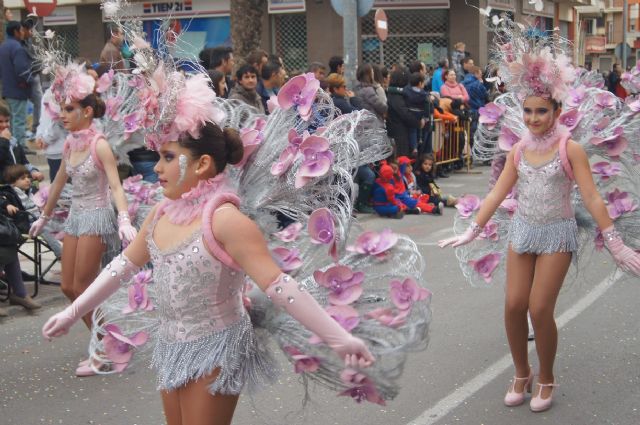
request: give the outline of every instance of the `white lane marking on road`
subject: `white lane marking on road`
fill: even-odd
[[[416,242],[416,245],[421,246],[436,246],[438,245],[437,242]]]
[[[512,367],[512,360],[509,353],[490,366],[484,371],[461,386],[439,401],[432,407],[424,411],[419,417],[408,423],[410,425],[431,425],[439,421],[462,403],[497,377],[510,367]],[[611,274],[597,285],[587,294],[561,315],[556,321],[558,329],[562,328],[591,305],[599,298],[618,280],[624,275],[618,271]],[[529,353],[535,349],[535,343],[529,342]]]

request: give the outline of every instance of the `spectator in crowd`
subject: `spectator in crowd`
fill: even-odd
[[[13,14],[11,10],[7,7],[4,7],[4,22],[9,23],[7,22],[13,21]]]
[[[208,48],[201,51],[199,56],[203,66],[208,70],[215,70],[223,74],[226,84],[227,90],[230,90],[234,84],[232,79],[230,76],[234,70],[235,61],[232,48],[229,47],[220,46],[213,48]]]
[[[282,57],[276,54],[270,54],[268,58],[268,62],[272,62],[280,64],[281,68],[283,69],[284,75],[284,81],[288,81],[288,76],[286,67],[284,61]]]
[[[422,125],[420,128],[408,128],[409,146],[412,158],[416,157],[418,153],[418,145],[424,141],[423,133],[421,130],[425,125],[428,120],[429,111],[428,104],[428,93],[424,90],[425,84],[425,77],[419,72],[414,72],[409,75],[408,85],[403,91],[403,95],[406,105],[416,118],[421,121]]]
[[[326,66],[323,64],[319,62],[311,62],[308,67],[307,72],[308,73],[310,72],[314,74],[315,78],[320,81],[324,80],[326,76]]]
[[[268,62],[269,55],[266,51],[259,49],[254,51],[253,51],[247,56],[246,60],[246,64],[253,66],[256,71],[256,75],[259,77],[263,66]]]
[[[273,96],[277,96],[279,90],[285,82],[285,71],[279,63],[275,62],[269,62],[262,67],[261,78],[258,82],[256,90],[261,99],[265,113],[269,113],[267,105],[267,101]]]
[[[225,76],[222,72],[213,69],[209,69],[208,74],[211,81],[210,85],[218,97],[224,98],[228,97],[228,88]]]
[[[36,146],[40,149],[44,149],[47,162],[49,166],[49,177],[51,182],[53,181],[62,161],[64,142],[68,134],[59,119],[54,119],[46,109],[48,104],[50,109],[54,110],[58,108],[50,89],[47,89],[43,95],[42,104],[42,110],[46,110],[42,115],[36,131]]]
[[[457,82],[457,72],[453,69],[448,69],[445,74],[445,82],[440,91],[441,97],[447,97],[465,104],[469,103],[469,96],[465,88],[461,83]]]
[[[623,99],[626,98],[627,94],[625,90],[620,83],[621,81],[621,76],[622,72],[620,64],[614,64],[613,68],[609,75],[607,79],[607,85],[610,92]]]
[[[390,78],[390,74],[388,69],[384,66],[380,66],[380,74],[382,78],[382,82],[381,83],[385,91],[385,94],[389,86]]]
[[[342,57],[340,56],[332,56],[329,60],[328,64],[329,66],[329,70],[330,74],[335,73],[340,75],[344,75],[344,61]]]
[[[375,86],[376,93],[381,100],[386,104],[387,100],[386,96],[385,81],[383,74],[383,66],[375,64],[372,65],[373,70],[374,88]],[[388,88],[388,83],[387,86]]]
[[[477,128],[479,116],[479,109],[487,103],[488,99],[488,94],[487,90],[483,84],[482,73],[482,68],[475,66],[469,68],[469,71],[464,80],[463,84],[469,96],[469,105],[471,122],[470,135],[470,139],[473,143],[473,137]]]
[[[237,83],[230,92],[229,99],[236,99],[256,108],[260,113],[264,114],[265,110],[261,98],[256,91],[258,75],[258,71],[253,65],[246,64],[237,69],[236,76]]]
[[[468,56],[461,60],[463,72],[463,82],[466,77],[471,71],[471,70],[475,65],[474,60],[470,57]]]
[[[27,130],[28,136],[32,137],[36,132],[39,122],[41,114],[41,107],[43,92],[41,82],[41,71],[40,67],[35,67],[35,55],[33,43],[33,28],[37,21],[37,16],[32,15],[28,15],[26,19],[21,22],[21,31],[22,39],[21,41],[27,52],[29,59],[32,64],[29,98],[33,105],[32,124],[31,128]]]
[[[121,50],[124,40],[124,33],[118,25],[114,24],[108,24],[108,33],[110,34],[110,38],[106,43],[100,55],[100,59],[99,60],[102,73],[112,69],[117,72],[125,72],[126,68],[123,56],[122,55]]]
[[[356,103],[351,101],[355,100],[353,92],[349,91],[346,86],[346,81],[343,75],[332,73],[324,80],[328,85],[328,89],[335,106],[340,110],[342,114],[347,114],[362,108]]]
[[[456,74],[457,80],[459,82],[463,80],[464,72],[462,65],[462,61],[466,56],[465,51],[466,45],[462,42],[458,42],[454,45],[454,49],[451,55],[451,65],[454,70]]]
[[[10,165],[19,164],[23,165],[30,171],[32,179],[39,181],[43,180],[44,176],[37,168],[30,164],[26,156],[23,148],[12,135],[10,129],[10,113],[6,107],[0,105],[0,179],[1,181],[5,168]]]
[[[20,146],[24,148],[26,141],[26,129],[27,105],[30,92],[30,85],[32,81],[31,68],[32,64],[28,54],[21,42],[21,24],[16,21],[11,21],[6,24],[6,37],[0,46],[0,78],[2,82],[2,95],[11,109],[10,119],[13,135]]]
[[[440,93],[440,89],[444,82],[444,77],[443,73],[449,68],[449,62],[447,58],[443,58],[438,62],[438,66],[434,72],[431,82],[431,91],[435,92]]]
[[[410,75],[414,73],[419,73],[423,76],[425,83],[424,82],[425,91],[427,87],[431,87],[431,83],[429,75],[427,72],[427,67],[423,62],[419,61],[413,61],[409,66],[409,73]]]
[[[29,224],[31,224],[41,215],[40,211],[33,198],[30,173],[24,165],[20,164],[16,164],[6,168],[4,172],[4,180],[13,190],[20,201],[20,205],[15,205],[20,210],[29,213]],[[61,244],[46,228],[40,236],[43,238],[58,260],[61,258]]]
[[[400,69],[391,73],[390,85],[387,95],[388,103],[387,132],[390,138],[392,138],[395,144],[396,156],[409,156],[411,152],[409,140],[409,130],[424,127],[424,120],[421,120],[412,113],[406,103],[403,92],[409,82],[409,76],[407,70]]]
[[[387,103],[377,93],[375,84],[373,68],[371,64],[363,64],[358,67],[356,75],[358,81],[354,89],[355,94],[362,102],[363,109],[367,109],[373,113],[382,121],[384,121],[387,110]]]

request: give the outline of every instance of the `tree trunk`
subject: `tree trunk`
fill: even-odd
[[[240,59],[246,58],[249,53],[260,48],[262,31],[262,17],[266,12],[266,0],[230,0],[230,12],[231,34],[232,44],[234,56]]]

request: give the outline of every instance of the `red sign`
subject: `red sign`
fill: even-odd
[[[388,20],[386,14],[383,9],[377,9],[375,13],[374,20],[375,24],[376,32],[378,36],[381,41],[386,41],[388,34]]]
[[[605,47],[606,43],[606,38],[603,36],[588,36],[585,40],[585,53],[603,53],[607,51]]]
[[[57,0],[24,0],[25,7],[27,11],[27,14],[34,14],[40,17],[49,16],[53,12],[57,5]]]

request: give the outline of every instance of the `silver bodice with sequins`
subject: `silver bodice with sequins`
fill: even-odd
[[[156,285],[157,305],[160,321],[160,338],[166,342],[188,342],[220,331],[240,321],[246,314],[242,301],[242,292],[244,281],[244,275],[223,264],[206,249],[200,229],[176,247],[162,252],[156,245],[152,237],[157,218],[150,227],[147,237],[149,250],[154,269],[154,280]]]
[[[111,207],[110,202],[110,193],[108,181],[105,171],[99,168],[96,164],[91,154],[84,160],[76,166],[72,166],[69,161],[69,155],[66,159],[66,171],[68,175],[72,180],[72,186],[73,190],[72,197],[72,209],[79,211]]]
[[[566,175],[559,154],[557,152],[553,159],[539,166],[533,166],[525,158],[523,153],[517,168],[518,174],[517,190],[518,196],[518,205],[515,216],[531,224],[547,224],[574,217],[573,208],[571,202],[571,195],[573,183]]]

